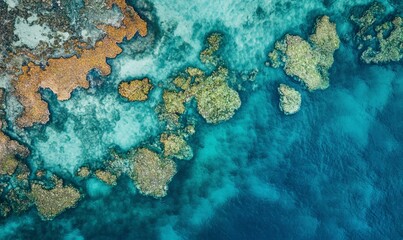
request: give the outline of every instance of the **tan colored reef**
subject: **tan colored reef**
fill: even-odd
[[[207,43],[208,47],[200,53],[200,59],[202,63],[207,64],[212,64],[212,65],[216,66],[220,60],[220,59],[216,54],[216,53],[220,48],[221,44],[223,40],[222,35],[219,33],[213,33],[207,37]]]
[[[39,91],[40,88],[48,88],[54,92],[59,100],[65,100],[69,99],[73,90],[79,87],[88,88],[89,84],[86,78],[89,71],[95,68],[99,70],[102,75],[109,75],[111,70],[110,67],[106,62],[106,58],[114,58],[123,51],[117,44],[122,42],[125,37],[129,41],[137,32],[142,36],[147,35],[147,27],[146,22],[142,20],[132,7],[127,5],[125,1],[121,0],[107,2],[110,8],[115,3],[124,15],[122,27],[115,27],[107,25],[99,26],[99,28],[105,31],[106,36],[101,40],[97,42],[94,48],[88,49],[82,49],[79,56],[73,56],[69,58],[50,59],[47,66],[43,70],[40,66],[30,63],[23,68],[23,74],[16,80],[13,83],[15,90],[15,94],[24,108],[22,115],[17,120],[17,124],[21,127],[29,127],[36,123],[46,123],[49,119],[49,110],[46,102],[42,100]]]
[[[163,144],[164,148],[164,156],[167,157],[173,157],[182,160],[188,160],[192,158],[193,157],[193,153],[192,149],[188,144],[184,138],[184,137],[180,135],[163,133],[160,138],[160,142]]]
[[[55,179],[55,187],[51,189],[45,188],[42,184],[38,183],[31,183],[31,189],[30,196],[34,202],[41,216],[46,220],[50,220],[52,219],[67,209],[74,207],[79,200],[81,196],[78,190],[71,186],[63,186],[63,181],[60,179]]]
[[[91,174],[91,170],[88,168],[90,167],[84,166],[82,167],[81,167],[77,170],[76,174],[77,176],[82,178],[86,178]]]
[[[121,82],[119,85],[119,94],[130,101],[144,101],[148,99],[148,95],[150,90],[152,90],[153,86],[150,82],[148,78],[145,78],[141,80],[133,80],[129,82]]]
[[[317,19],[315,26],[314,32],[310,37],[308,42],[299,36],[286,34],[283,39],[275,43],[275,49],[269,53],[269,62],[271,66],[276,68],[283,65],[285,73],[290,76],[301,82],[306,86],[308,90],[312,91],[320,89],[326,89],[329,85],[329,81],[328,72],[334,61],[333,56],[334,52],[339,48],[340,40],[336,31],[336,25],[330,21],[329,16],[324,16]]]
[[[98,179],[109,185],[116,185],[117,177],[111,173],[107,171],[101,170],[96,170],[95,175]]]
[[[135,150],[135,151],[131,158],[133,162],[133,172],[131,176],[135,183],[137,187],[142,194],[152,196],[156,198],[160,198],[166,196],[168,188],[168,184],[176,173],[176,164],[172,160],[166,159],[161,159],[158,154],[146,148],[140,148]]]
[[[393,16],[393,20],[389,21],[384,21],[378,24],[384,16],[385,12],[385,8],[380,2],[375,2],[366,9],[361,16],[351,16],[351,20],[356,23],[359,29],[356,35],[356,39],[360,42],[359,49],[364,49],[360,58],[366,63],[376,63],[374,64],[400,61],[403,57],[403,20],[401,16]]]
[[[289,86],[284,84],[280,84],[279,88],[278,86],[278,91],[280,95],[280,100],[279,107],[282,112],[286,115],[289,115],[294,114],[300,110],[301,102],[301,95],[298,91],[293,88]]]
[[[241,101],[238,93],[228,85],[228,69],[221,66],[208,76],[201,70],[196,68],[188,68],[185,75],[175,78],[174,83],[178,87],[184,90],[176,91],[165,90],[163,96],[165,111],[177,118],[185,112],[185,103],[190,101],[194,97],[197,102],[197,109],[201,116],[209,123],[219,123],[228,120],[234,115],[236,110],[241,106]]]

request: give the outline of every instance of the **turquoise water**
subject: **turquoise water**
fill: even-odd
[[[209,1],[205,0],[185,1],[161,0],[155,1],[149,9],[140,1],[131,3],[145,16],[150,16],[151,33],[144,41],[147,48],[136,48],[136,41],[123,44],[124,53],[110,61],[113,71],[112,75],[105,78],[91,74],[91,90],[75,92],[71,100],[59,103],[50,92],[43,93],[50,104],[53,119],[49,125],[29,131],[33,141],[33,153],[30,162],[33,167],[46,167],[68,179],[82,164],[95,165],[106,156],[110,148],[115,147],[125,151],[158,134],[161,128],[154,109],[161,96],[161,87],[154,88],[150,101],[143,103],[128,103],[118,96],[117,86],[120,81],[148,76],[155,85],[164,84],[179,71],[189,65],[202,67],[198,59],[206,35],[215,30],[225,35],[225,45],[221,53],[224,60],[236,76],[258,69],[255,81],[247,85],[247,91],[241,91],[242,106],[233,119],[218,125],[201,123],[191,144],[194,151],[194,159],[177,163],[179,171],[170,184],[167,198],[157,200],[140,195],[128,178],[121,178],[115,188],[91,178],[82,187],[87,196],[76,208],[69,210],[50,222],[42,222],[34,210],[22,216],[16,216],[0,221],[0,238],[8,239],[23,238],[29,235],[44,239],[131,239],[135,238],[166,239],[403,239],[403,121],[403,68],[401,63],[382,65],[369,65],[361,63],[353,38],[353,27],[348,19],[353,6],[370,3],[366,0],[358,1]],[[265,66],[266,57],[274,42],[288,32],[308,37],[317,16],[327,14],[336,24],[342,43],[335,55],[335,63],[330,71],[330,86],[327,90],[309,93],[279,69],[272,69]],[[301,111],[294,116],[285,116],[279,111],[277,90],[278,83],[287,83],[301,91],[303,100]],[[402,14],[403,9],[399,2],[384,2],[390,10]]]

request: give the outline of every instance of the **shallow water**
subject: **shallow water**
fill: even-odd
[[[75,209],[69,210],[50,222],[41,221],[33,209],[23,216],[14,216],[0,223],[0,238],[8,239],[23,238],[29,235],[42,238],[87,239],[136,238],[165,239],[403,239],[403,161],[403,68],[401,63],[382,65],[369,65],[361,63],[352,35],[353,28],[348,18],[352,6],[369,3],[365,0],[355,1],[210,1],[204,0],[184,1],[160,0],[153,3],[154,22],[150,23],[155,35],[147,50],[139,49],[129,42],[123,44],[124,52],[111,62],[113,74],[105,78],[94,75],[93,86],[89,91],[77,90],[70,101],[58,102],[49,92],[44,95],[49,101],[53,119],[49,125],[30,131],[30,137],[34,139],[30,163],[35,167],[45,167],[68,178],[82,164],[95,164],[105,158],[110,148],[115,147],[125,151],[156,135],[161,127],[154,109],[161,96],[161,88],[154,89],[150,100],[144,103],[127,103],[117,94],[117,85],[120,81],[147,76],[156,84],[164,84],[186,66],[201,66],[198,57],[206,35],[214,30],[224,33],[226,44],[221,53],[226,63],[236,76],[255,69],[259,72],[250,89],[241,92],[242,107],[230,121],[216,125],[200,124],[193,142],[194,159],[178,163],[179,171],[169,186],[168,196],[160,200],[141,196],[128,178],[120,179],[117,186],[113,188],[94,179],[89,179],[83,187],[86,197]],[[276,40],[286,33],[310,35],[316,16],[328,14],[335,23],[342,41],[340,49],[335,53],[335,63],[330,71],[330,87],[324,91],[308,92],[279,69],[274,70],[265,66],[266,56]],[[285,116],[279,111],[277,90],[278,83],[287,83],[301,91],[303,100],[301,111],[294,116]],[[399,6],[388,5],[390,10],[402,11]],[[95,84],[97,79],[105,81],[100,85]],[[133,2],[134,6],[140,7],[141,2]]]

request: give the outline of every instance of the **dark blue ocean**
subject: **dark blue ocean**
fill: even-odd
[[[68,210],[52,221],[42,221],[34,208],[27,213],[0,221],[0,239],[289,239],[403,239],[403,62],[374,65],[363,63],[354,36],[356,29],[349,19],[351,14],[372,1],[366,0],[217,0],[198,0],[188,1],[160,0],[148,2],[132,0],[131,5],[149,22],[149,37],[122,43],[123,53],[116,58],[108,60],[114,73],[107,77],[99,77],[96,72],[90,74],[91,88],[87,90],[76,90],[69,101],[59,102],[48,90],[43,92],[44,98],[49,101],[52,118],[49,124],[29,130],[32,141],[32,155],[29,160],[32,169],[44,167],[71,181],[85,193],[85,197],[76,208]],[[240,92],[242,106],[231,120],[217,125],[209,125],[200,119],[196,133],[190,144],[195,152],[192,160],[178,162],[178,173],[169,185],[168,196],[158,200],[140,195],[129,178],[120,178],[116,187],[110,187],[95,179],[78,182],[71,177],[76,169],[83,164],[96,165],[106,158],[110,147],[126,151],[157,135],[162,127],[154,110],[161,98],[162,87],[155,87],[148,102],[132,103],[123,100],[117,93],[118,82],[148,76],[155,85],[163,84],[188,66],[203,67],[198,58],[207,34],[218,31],[224,35],[224,44],[220,54],[233,75],[239,77],[257,70],[256,80],[245,82],[245,90]],[[273,48],[274,42],[287,33],[297,34],[305,38],[311,34],[316,17],[327,14],[336,25],[341,41],[340,47],[335,53],[335,62],[330,71],[330,88],[309,92],[281,70],[265,66],[268,52]],[[301,111],[294,115],[286,116],[279,109],[277,87],[282,82],[300,90],[302,97]],[[403,6],[399,0],[381,1],[387,8],[388,13],[402,16]]]

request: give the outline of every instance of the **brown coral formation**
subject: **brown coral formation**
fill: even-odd
[[[121,82],[119,85],[119,94],[123,97],[124,97],[130,101],[144,101],[148,99],[148,94],[149,92],[153,87],[148,78],[145,78],[141,80],[135,80],[128,82]]]
[[[136,186],[142,194],[152,196],[156,198],[160,198],[166,196],[168,188],[167,184],[171,181],[172,177],[176,174],[176,164],[172,160],[166,159],[162,159],[154,152],[146,148],[140,148],[135,151],[132,158],[133,162],[133,167],[134,171],[131,177],[135,182]]]
[[[356,35],[356,39],[360,42],[359,49],[365,48],[363,52],[362,51],[361,59],[368,64],[373,63],[377,64],[390,62],[399,61],[403,58],[403,20],[401,16],[394,16],[392,21],[388,21],[380,22],[385,12],[385,8],[382,4],[375,2],[366,9],[361,16],[351,16],[351,20],[357,24],[359,29]]]
[[[163,133],[160,138],[160,142],[163,144],[164,148],[164,156],[167,157],[173,157],[182,160],[188,160],[192,158],[193,157],[193,153],[192,149],[188,144],[184,138],[184,136],[179,135],[175,134],[171,134]]]
[[[107,2],[110,8],[114,3],[119,7],[124,16],[123,25],[119,27],[104,25],[98,27],[105,31],[106,35],[102,40],[98,41],[93,49],[83,49],[79,57],[75,56],[68,58],[50,59],[45,69],[31,63],[23,68],[23,73],[13,84],[15,89],[15,93],[24,108],[22,115],[17,119],[17,124],[22,127],[27,127],[31,126],[35,123],[46,123],[49,119],[49,113],[47,103],[42,100],[39,91],[40,88],[49,88],[57,95],[58,100],[64,100],[69,99],[72,91],[79,87],[88,88],[89,84],[86,78],[88,72],[94,68],[99,69],[102,75],[109,75],[111,70],[110,67],[106,62],[106,58],[113,58],[120,54],[122,50],[117,44],[122,42],[125,37],[129,41],[137,32],[142,36],[147,35],[147,27],[146,22],[141,19],[131,6],[129,6],[122,0]]]
[[[63,181],[59,179],[56,179],[55,186],[54,188],[50,189],[45,188],[42,184],[34,183],[31,185],[31,189],[30,196],[33,200],[38,210],[38,211],[45,220],[51,220],[59,214],[69,208],[74,207],[79,200],[81,196],[78,190],[71,186],[63,186]]]
[[[329,16],[324,16],[317,19],[314,32],[307,41],[298,36],[287,34],[282,40],[275,42],[275,49],[269,53],[270,65],[276,68],[284,64],[284,70],[286,74],[305,84],[308,90],[312,91],[320,89],[326,89],[329,85],[329,81],[328,72],[334,62],[333,55],[335,51],[339,48],[340,40],[336,31],[336,25],[330,21]]]
[[[211,35],[207,37],[207,48],[200,53],[200,61],[206,64],[211,64],[215,66],[217,65],[220,60],[220,58],[215,54],[220,48],[223,38],[221,34],[219,33],[212,33]]]
[[[95,175],[98,179],[109,185],[116,185],[117,177],[111,173],[107,171],[101,170],[96,170]]]

